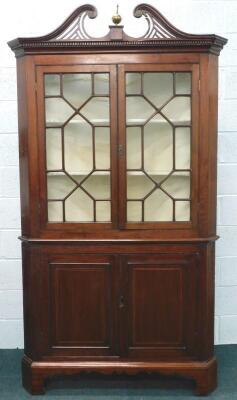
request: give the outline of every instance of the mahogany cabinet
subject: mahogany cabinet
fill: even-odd
[[[24,310],[25,354],[22,363],[23,386],[33,394],[43,393],[46,378],[56,375],[95,371],[105,373],[135,373],[146,371],[185,377],[195,381],[197,394],[207,394],[216,387],[216,360],[213,353],[214,287],[214,257],[216,234],[216,153],[218,56],[227,39],[214,35],[193,35],[182,32],[173,26],[153,7],[143,4],[134,9],[134,17],[145,17],[148,25],[146,33],[138,39],[128,36],[121,25],[112,25],[106,37],[92,38],[85,29],[87,19],[96,17],[96,9],[90,5],[81,6],[56,30],[45,36],[34,38],[18,38],[8,43],[17,57],[20,157]]]

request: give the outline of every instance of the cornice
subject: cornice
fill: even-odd
[[[15,53],[17,57],[25,54],[60,53],[77,52],[94,49],[96,50],[103,49],[103,51],[119,51],[133,48],[141,49],[148,48],[158,52],[184,52],[182,51],[210,52],[218,55],[223,47],[227,43],[227,39],[219,36],[210,34],[200,35],[186,33],[181,31],[175,27],[157,10],[153,7],[147,4],[141,4],[136,7],[133,14],[136,18],[145,17],[147,21],[148,27],[144,35],[138,38],[128,36],[123,30],[123,26],[110,26],[108,34],[103,37],[97,38],[93,38],[85,31],[85,18],[95,19],[97,15],[97,11],[95,7],[91,5],[84,5],[77,8],[57,29],[46,35],[33,38],[17,38],[7,43]]]

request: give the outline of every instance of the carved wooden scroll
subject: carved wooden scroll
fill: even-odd
[[[190,49],[190,51],[205,51],[219,54],[227,40],[217,35],[196,35],[183,32],[174,27],[160,12],[153,7],[147,4],[141,4],[136,7],[134,11],[134,16],[138,18],[142,17],[146,18],[148,26],[144,35],[138,38],[131,37],[124,32],[122,25],[111,25],[109,33],[103,37],[97,38],[91,37],[86,30],[85,23],[87,18],[94,19],[97,15],[97,11],[94,6],[86,4],[77,8],[59,27],[49,34],[40,37],[30,38],[20,38],[13,40],[8,43],[18,56],[38,51],[50,52],[61,51],[59,52],[69,51],[74,48],[78,50],[82,48],[85,50],[94,47],[101,47],[116,50],[116,48],[125,49],[132,47],[140,47],[163,49],[167,48],[171,51],[182,51],[182,48]]]

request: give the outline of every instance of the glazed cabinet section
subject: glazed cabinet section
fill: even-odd
[[[38,125],[37,129],[39,152],[39,193],[40,207],[37,218],[40,218],[41,235],[45,236],[47,231],[57,238],[59,233],[73,232],[81,235],[82,231],[97,232],[101,229],[109,231],[117,230],[122,237],[130,229],[172,229],[196,230],[197,219],[198,159],[197,155],[199,98],[198,84],[199,74],[199,65],[190,63],[150,64],[140,64],[36,66],[36,72]]]
[[[25,322],[26,354],[38,358],[69,357],[103,359],[122,357],[124,359],[172,359],[176,357],[181,359],[198,358],[198,349],[196,345],[199,327],[199,309],[202,305],[198,298],[201,294],[199,284],[201,276],[205,276],[205,265],[200,264],[200,255],[198,251],[186,249],[184,253],[174,252],[167,246],[153,254],[143,253],[135,256],[136,250],[129,249],[130,254],[120,252],[112,254],[97,254],[94,245],[94,253],[79,253],[77,249],[65,246],[61,251],[58,246],[50,247],[45,251],[37,246],[30,247],[22,245],[25,260],[24,269],[24,287],[28,289],[25,293]]]

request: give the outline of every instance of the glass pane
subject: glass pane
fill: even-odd
[[[60,76],[55,74],[45,74],[45,95],[48,96],[52,95],[57,96],[55,95],[60,95]]]
[[[87,118],[93,125],[109,125],[110,120],[109,109],[109,98],[105,97],[94,97],[80,110],[81,114]]]
[[[130,172],[132,173],[127,173],[127,198],[130,199],[143,199],[155,186],[155,184],[144,174],[142,172],[138,173],[134,173]]]
[[[96,172],[91,175],[85,180],[82,185],[85,190],[95,199],[99,199],[104,200],[110,199],[110,173],[108,172],[103,174],[102,172]]]
[[[141,167],[142,156],[141,151],[141,128],[139,127],[128,127],[126,131],[126,137],[127,141],[126,146],[127,158],[126,156],[127,164],[127,168],[130,169],[140,169]]]
[[[52,202],[48,202],[48,221],[51,222],[59,222],[63,221],[63,211],[62,202],[60,201],[50,201]]]
[[[179,169],[189,169],[190,167],[190,157],[191,153],[190,144],[190,128],[180,127],[182,128],[176,128],[175,131],[175,152],[176,168]]]
[[[176,73],[175,76],[175,82],[176,90],[176,94],[190,94],[191,92],[191,73]]]
[[[74,112],[72,108],[61,98],[46,98],[45,101],[46,120],[46,124],[48,127],[62,125],[73,113]]]
[[[48,199],[64,199],[76,186],[76,184],[67,176],[63,173],[58,172],[54,172],[52,173],[48,173],[47,176],[47,189]]]
[[[127,179],[127,221],[131,222],[190,221],[190,203],[191,135],[191,72],[150,72],[136,73],[126,73],[126,157]]]
[[[173,203],[171,199],[162,191],[159,189],[157,189],[145,200],[144,205],[144,220],[152,222],[153,221],[172,221],[173,219]]]
[[[110,167],[110,129],[105,127],[99,127],[95,128],[95,164],[97,169],[109,169]]]
[[[175,220],[178,221],[189,221],[190,219],[190,202],[188,201],[176,201],[175,204]]]
[[[127,125],[142,125],[146,122],[148,118],[150,118],[155,111],[155,109],[142,97],[138,96],[132,97],[132,96],[126,98],[126,115]]]
[[[93,148],[92,133],[92,129],[91,125],[86,122],[83,118],[78,115],[71,119],[64,129],[64,143],[65,168],[69,174],[83,174],[87,175],[93,168]]]
[[[69,222],[90,222],[94,221],[94,214],[93,201],[82,189],[78,188],[73,194],[66,199],[65,204],[65,220]]]
[[[152,72],[153,73],[144,73],[144,94],[155,106],[159,108],[173,96],[173,73],[166,73],[160,72],[156,73]]]
[[[179,96],[181,97],[176,97],[171,100],[162,110],[162,113],[175,125],[183,125],[190,124],[191,115],[190,98],[191,97],[185,97]]]
[[[109,74],[107,73],[98,73],[94,74],[94,90],[96,95],[108,95],[109,93]]]
[[[79,108],[92,94],[92,83],[91,74],[81,74],[77,73],[75,74],[64,74],[63,77],[63,94],[64,96],[74,107]]]
[[[62,74],[60,80],[60,74],[53,74],[45,76],[45,95],[51,98],[45,97],[46,133],[47,193],[47,199],[56,201],[48,201],[48,222],[106,222],[111,221],[111,208],[110,145],[110,109],[109,86],[109,73],[75,73],[73,74]]]
[[[61,169],[62,167],[62,144],[61,129],[57,129],[51,128],[50,129],[46,129],[46,150],[47,168],[48,170],[52,170]]]
[[[97,201],[96,204],[96,221],[99,222],[109,222],[111,219],[111,206],[110,201]]]
[[[144,128],[144,167],[147,173],[153,175],[168,174],[172,170],[173,166],[173,133],[171,125],[162,117],[158,114],[146,124]]]
[[[132,221],[137,222],[141,222],[142,220],[142,202],[138,201],[128,201],[127,204],[127,221],[132,222]]]
[[[190,173],[188,172],[175,172],[161,185],[172,197],[178,199],[178,198],[183,199],[189,199],[190,195]]]
[[[126,93],[129,94],[141,94],[141,74],[139,73],[127,73],[126,76]]]

